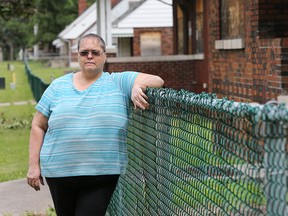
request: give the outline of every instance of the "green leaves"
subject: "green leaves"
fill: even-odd
[[[34,14],[35,14],[37,7],[36,9],[36,4],[38,0],[4,0],[0,1],[0,17],[1,17],[5,20],[9,20],[10,18],[17,17],[24,17],[26,18]]]
[[[36,40],[40,43],[48,43],[50,44],[65,27],[70,24],[73,20],[77,18],[78,14],[78,0],[48,0],[50,1],[44,0],[39,0],[38,9],[36,9],[40,12],[36,14],[36,22],[38,23],[39,29]]]
[[[0,46],[3,52],[5,60],[13,60],[20,49],[32,48],[33,44],[39,44],[43,47],[47,47],[53,49],[52,42],[63,29],[75,19],[78,17],[78,0],[2,0],[0,2]],[[34,25],[38,25],[38,31],[37,35],[34,34]]]

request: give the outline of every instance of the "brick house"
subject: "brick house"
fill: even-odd
[[[173,55],[160,58],[145,58],[129,60],[120,62],[116,60],[108,62],[107,68],[112,71],[130,69],[140,70],[149,73],[157,74],[164,78],[166,87],[177,89],[185,89],[196,93],[205,92],[217,93],[218,98],[226,97],[231,100],[245,102],[252,102],[265,103],[272,100],[276,100],[279,95],[287,95],[288,85],[288,0],[267,1],[263,0],[189,0],[173,0]]]
[[[208,80],[208,91],[216,93],[218,97],[225,97],[237,101],[266,103],[268,101],[277,99],[277,95],[287,94],[288,86],[288,0],[271,1],[261,0],[249,0],[245,1],[239,0],[196,0],[192,1],[184,0],[173,0],[174,16],[174,54],[180,54],[191,55],[199,53],[202,49],[204,56],[203,60],[190,62],[195,78],[195,83],[204,82],[201,80]],[[201,91],[201,86],[199,86],[191,89],[197,92]]]

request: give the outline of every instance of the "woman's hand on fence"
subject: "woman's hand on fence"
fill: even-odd
[[[145,93],[145,89],[141,88],[141,86],[137,84],[135,84],[132,89],[131,97],[132,103],[133,101],[134,107],[135,109],[139,108],[143,110],[148,109],[149,107],[148,98],[146,94]]]

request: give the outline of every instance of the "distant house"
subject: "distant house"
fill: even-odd
[[[173,52],[173,23],[172,0],[157,1],[153,0],[123,0],[112,6],[111,13],[111,25],[112,45],[107,47],[108,56],[125,57],[132,56],[171,55]],[[54,46],[59,49],[59,54],[63,56],[68,56],[67,66],[68,65],[72,67],[78,65],[77,60],[77,42],[80,37],[90,32],[97,33],[97,25],[100,25],[97,21],[97,4],[95,3],[88,8],[75,20],[63,30],[53,42]]]
[[[118,37],[117,46],[117,57],[134,56],[150,56],[173,55],[173,21],[172,0],[160,1],[150,0],[146,0],[136,7],[128,11],[112,23],[112,29],[117,31],[121,31],[121,29],[127,29],[125,28],[133,29],[133,36],[129,38]]]
[[[79,38],[83,35],[90,32],[96,32],[97,26],[97,5],[98,4],[94,3],[82,13],[78,17],[62,31],[61,31],[57,37],[53,42],[54,46],[59,49],[60,56],[68,56],[67,64],[71,67],[78,67],[77,58],[77,43]],[[116,5],[111,12],[112,20],[117,19],[121,15],[120,11],[128,11],[129,7],[128,1],[122,1]],[[123,31],[118,34],[128,36],[133,36],[133,29],[123,29]],[[110,49],[113,47],[109,47]]]

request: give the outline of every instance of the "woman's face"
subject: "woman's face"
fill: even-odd
[[[103,71],[103,68],[106,61],[106,54],[102,48],[101,49],[100,43],[98,39],[94,37],[86,37],[81,40],[79,46],[78,59],[79,65],[82,71],[85,72],[92,72],[99,73]]]

